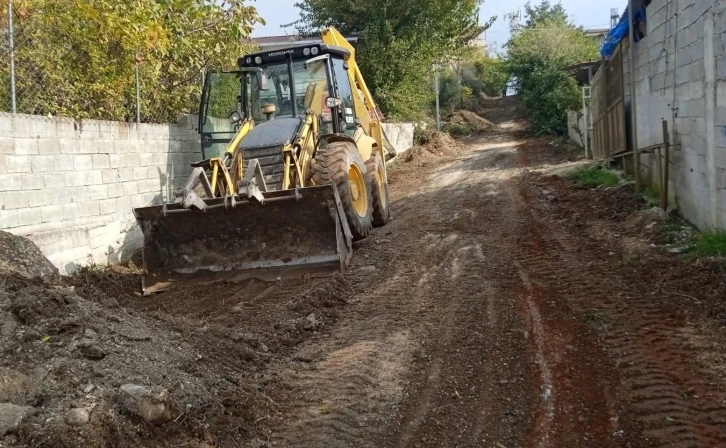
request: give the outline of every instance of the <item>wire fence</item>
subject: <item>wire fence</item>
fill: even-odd
[[[47,14],[25,14],[21,8],[13,8],[12,0],[0,0],[0,72],[0,111],[12,113],[146,123],[175,123],[179,114],[197,114],[203,81],[203,73],[191,66],[183,73],[176,72],[171,76],[161,61],[146,61],[143,57],[115,46],[113,42],[99,46],[92,43],[93,36],[88,36],[88,41],[64,41],[54,34],[54,18]]]

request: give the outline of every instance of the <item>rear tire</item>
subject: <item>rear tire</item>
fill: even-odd
[[[378,150],[375,149],[366,163],[367,175],[367,181],[371,191],[373,210],[373,225],[377,227],[383,226],[390,220],[390,210],[389,191],[384,162]]]
[[[318,150],[312,165],[313,180],[316,185],[336,185],[347,220],[354,240],[361,240],[368,236],[373,226],[373,212],[371,192],[366,179],[366,167],[355,145],[349,142],[342,142],[334,142]]]

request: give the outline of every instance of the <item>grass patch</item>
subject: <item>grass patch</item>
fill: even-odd
[[[604,168],[596,165],[590,165],[578,168],[568,173],[566,177],[584,186],[591,187],[605,186],[610,187],[618,185],[620,181],[620,178],[616,172]]]
[[[707,231],[698,235],[695,239],[692,253],[698,257],[709,257],[716,256],[721,257],[726,256],[726,231]]]
[[[647,186],[643,192],[643,196],[647,206],[652,207],[660,206],[660,192],[652,186]]]

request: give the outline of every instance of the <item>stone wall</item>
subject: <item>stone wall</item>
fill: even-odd
[[[136,124],[20,115],[0,114],[0,229],[31,238],[62,273],[71,273],[80,265],[119,262],[141,246],[141,238],[132,213],[132,208],[161,203],[165,198],[173,197],[173,191],[184,183],[191,170],[189,164],[201,158],[199,140],[192,117],[183,117],[177,125]]]
[[[639,148],[663,142],[662,120],[668,121],[671,141],[676,145],[673,150],[670,185],[671,199],[677,202],[685,217],[701,228],[726,228],[726,2],[709,0],[654,0],[647,8],[647,36],[635,45],[636,89]],[[642,155],[644,178],[656,188],[660,188],[658,165],[654,155]],[[630,108],[630,69],[628,59],[628,41],[623,43],[626,110]]]

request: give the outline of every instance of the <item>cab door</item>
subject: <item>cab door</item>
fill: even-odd
[[[352,137],[355,135],[357,126],[356,121],[355,106],[353,98],[353,92],[343,58],[332,57],[331,60],[336,83],[338,91],[338,97],[342,100],[341,108],[342,126],[346,134]]]

